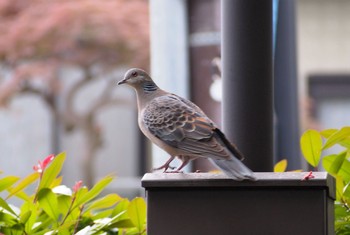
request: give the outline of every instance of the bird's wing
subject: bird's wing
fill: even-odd
[[[222,133],[206,115],[196,105],[189,101],[172,94],[168,94],[154,99],[147,105],[143,114],[143,121],[146,128],[155,136],[168,145],[181,150],[192,155],[198,155],[215,159],[230,159],[232,155],[228,151],[235,147],[230,144]],[[232,154],[241,159],[241,155]]]

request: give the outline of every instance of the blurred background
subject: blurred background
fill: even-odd
[[[167,159],[166,153],[152,146],[144,139],[137,126],[136,106],[134,92],[128,88],[115,86],[126,70],[132,67],[139,67],[149,71],[158,85],[164,89],[190,99],[199,105],[221,127],[221,80],[220,42],[221,20],[219,0],[99,0],[0,0],[0,170],[7,174],[24,176],[31,173],[33,165],[51,153],[67,152],[67,158],[63,172],[65,185],[71,186],[81,178],[86,185],[90,185],[104,175],[115,173],[118,177],[109,188],[125,196],[133,197],[141,193],[140,178],[154,166],[162,165]],[[274,2],[275,118],[275,134],[276,138],[275,161],[288,158],[290,170],[307,167],[300,158],[299,139],[302,132],[308,128],[325,129],[349,125],[350,117],[350,14],[350,0],[286,0]],[[193,162],[189,169],[204,171],[214,169],[204,160]]]

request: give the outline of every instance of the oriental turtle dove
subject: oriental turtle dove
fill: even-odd
[[[163,165],[156,169],[163,169],[166,173],[170,163],[177,156],[182,162],[175,172],[179,172],[189,161],[201,157],[209,159],[225,173],[234,180],[242,180],[246,179],[255,180],[253,172],[242,163],[243,157],[236,147],[228,141],[224,134],[218,128],[205,114],[200,108],[190,101],[173,94],[167,92],[159,88],[145,71],[135,68],[127,71],[124,78],[118,84],[126,84],[134,88],[137,96],[138,114],[138,123],[141,130],[152,142],[167,152],[170,156],[169,160]]]

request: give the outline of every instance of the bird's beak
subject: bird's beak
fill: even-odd
[[[117,83],[117,85],[121,85],[127,82],[126,81],[125,79],[122,80]]]

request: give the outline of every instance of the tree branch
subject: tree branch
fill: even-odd
[[[113,89],[115,89],[115,85],[116,83],[114,79],[110,79],[102,92],[102,95],[96,100],[87,113],[87,115],[92,115],[92,114],[97,112],[102,108],[109,105],[120,105],[131,106],[132,104],[131,100],[129,99],[121,98],[123,97],[113,98],[112,95]]]

